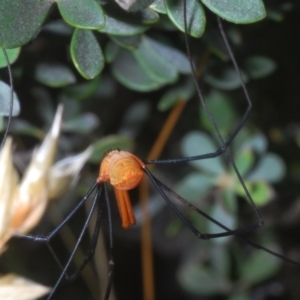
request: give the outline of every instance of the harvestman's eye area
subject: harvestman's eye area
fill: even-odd
[[[126,229],[135,224],[136,222],[128,192],[130,190],[138,186],[144,176],[144,172],[141,170],[146,167],[143,162],[134,155],[129,152],[125,151],[116,150],[112,150],[105,155],[100,166],[99,175],[97,179],[97,183],[100,184],[104,182],[109,182],[113,186],[117,202],[118,207],[122,222],[122,227]]]

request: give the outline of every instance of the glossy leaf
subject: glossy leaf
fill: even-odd
[[[111,135],[100,139],[96,142],[92,144],[93,150],[91,157],[90,156],[89,162],[99,165],[99,164],[103,158],[104,154],[108,151],[116,149],[120,149],[128,151],[132,151],[133,147],[133,142],[130,138],[122,136],[116,135]]]
[[[262,78],[267,76],[274,72],[276,68],[277,67],[275,62],[271,59],[267,57],[259,56],[253,56],[249,58],[248,58],[245,63],[245,69],[248,75],[253,78],[256,79]]]
[[[67,67],[61,64],[57,63],[41,63],[36,67],[35,74],[35,79],[41,83],[51,87],[61,87],[66,86],[72,84],[76,82],[76,78],[75,77],[71,70]]]
[[[217,148],[212,141],[210,137],[201,132],[193,131],[184,136],[181,144],[182,152],[185,157],[201,155],[202,154],[211,153],[216,152]],[[213,174],[217,174],[219,175],[224,173],[225,171],[221,157],[215,157],[215,158],[192,161],[189,163],[198,169],[203,170],[209,172]]]
[[[75,27],[86,29],[102,29],[105,25],[105,18],[101,6],[94,0],[57,0],[58,10],[59,8],[60,13],[65,21],[69,24]]]
[[[242,24],[250,23],[258,21],[262,19],[266,16],[266,13],[263,2],[262,0],[246,0],[248,1],[240,0],[202,0],[203,4],[205,4],[209,9],[222,18],[228,21],[236,23],[244,23]]]
[[[145,17],[142,12],[134,13],[128,13],[116,8],[109,6],[105,8],[105,13],[106,23],[104,28],[100,29],[100,31],[106,33],[114,35],[129,36],[139,34],[145,32],[149,27],[144,23],[147,23],[146,15]]]
[[[6,49],[6,51],[10,64],[13,64],[17,59],[20,53],[21,48],[16,48],[12,49]],[[5,56],[2,49],[0,49],[0,68],[2,68],[7,66],[7,62],[6,61]]]
[[[164,0],[158,0],[154,1],[152,5],[150,7],[159,13],[164,14],[168,13],[167,12],[164,2]]]
[[[186,1],[187,23],[187,30],[188,34],[194,37],[200,37],[204,32],[206,22],[205,15],[203,8],[200,2],[201,1],[193,0]],[[165,0],[165,4],[167,11],[167,13],[170,19],[177,28],[183,32],[185,32],[184,17],[184,1],[180,0]]]
[[[74,32],[71,43],[71,56],[74,64],[78,71],[83,77],[87,79],[91,79],[95,77],[100,74],[100,73],[104,67],[104,57],[101,48],[98,43],[92,31],[86,30],[76,29]]]
[[[9,116],[10,108],[10,104],[11,90],[10,86],[5,83],[1,81],[0,82],[0,116]],[[13,92],[13,107],[12,116],[16,116],[19,115],[20,111],[20,105],[19,100],[15,92]]]
[[[178,75],[176,70],[171,63],[167,61],[157,52],[156,52],[148,38],[143,37],[141,42],[139,48],[133,51],[133,53],[137,60],[140,65],[149,76],[151,78],[155,81],[162,83],[171,83],[176,80]]]
[[[141,67],[137,62],[133,55],[129,52],[125,50],[122,50],[115,61],[113,62],[112,67],[112,72],[116,79],[124,85],[129,88],[134,90],[143,92],[150,91],[157,89],[163,84],[153,80]]]
[[[0,3],[0,47],[7,48],[14,48],[19,47],[29,42],[39,30],[42,24],[46,18],[49,11],[54,1],[50,0],[13,0],[15,1],[7,0],[2,0]]]

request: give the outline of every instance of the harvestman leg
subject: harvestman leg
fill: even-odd
[[[238,169],[228,148],[231,143],[243,126],[248,118],[252,108],[252,103],[243,80],[237,63],[232,52],[228,41],[224,32],[220,18],[218,18],[218,24],[227,49],[236,71],[239,74],[243,89],[248,105],[245,113],[228,140],[225,142],[211,113],[203,97],[197,80],[195,67],[191,59],[191,51],[188,42],[186,12],[186,3],[184,0],[184,17],[185,33],[186,47],[193,76],[194,81],[200,101],[208,116],[222,146],[214,152],[186,158],[180,158],[160,160],[145,160],[146,165],[147,164],[177,163],[197,160],[214,158],[225,153],[237,176],[255,213],[258,222],[250,226],[243,229],[240,229],[229,232],[212,235],[203,235],[198,232],[203,238],[211,238],[232,235],[239,232],[239,233],[244,232],[244,233],[258,229],[264,225],[262,218],[251,196]],[[193,232],[197,235],[191,225],[188,225],[188,221],[178,214],[172,204],[168,201],[163,192],[162,194],[164,198],[178,215],[190,228]],[[150,172],[145,169],[153,183],[156,185],[156,181],[151,178]]]

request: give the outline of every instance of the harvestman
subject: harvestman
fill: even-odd
[[[213,126],[219,140],[221,147],[214,152],[192,157],[172,159],[156,160],[141,160],[131,153],[126,151],[112,150],[105,155],[101,163],[98,177],[96,181],[83,198],[59,226],[46,236],[21,235],[19,236],[36,241],[46,243],[60,266],[62,270],[61,274],[48,298],[50,300],[64,277],[71,279],[75,277],[85,266],[93,256],[97,243],[101,220],[105,207],[107,212],[109,228],[109,278],[104,298],[105,300],[109,299],[114,267],[113,250],[112,219],[111,215],[110,202],[107,190],[107,182],[113,186],[117,203],[122,221],[122,227],[126,229],[135,224],[135,220],[128,192],[139,184],[144,175],[147,174],[150,180],[161,195],[178,216],[198,238],[206,240],[216,238],[233,235],[255,248],[260,249],[291,263],[299,265],[300,264],[253,242],[246,238],[245,234],[262,227],[264,223],[244,182],[228,148],[231,143],[246,121],[252,108],[252,104],[238,67],[223,29],[219,17],[218,22],[221,34],[236,71],[241,79],[242,87],[247,103],[247,108],[241,120],[226,142],[220,133],[219,129],[204,100],[196,78],[196,72],[191,57],[187,34],[185,33],[185,39],[188,57],[190,62],[193,77],[200,101],[208,116]],[[257,223],[244,228],[232,230],[215,220],[174,192],[160,181],[147,169],[146,164],[166,164],[187,162],[189,161],[214,158],[223,154],[226,155],[236,174],[256,215]],[[65,266],[63,266],[49,244],[51,240],[59,231],[73,216],[92,194],[95,190],[95,195],[92,204],[85,222],[74,248]],[[99,207],[94,232],[91,241],[91,246],[89,252],[81,265],[72,276],[67,276],[67,271],[78,247],[87,228],[97,203]],[[224,231],[212,234],[200,232],[184,217],[169,198],[168,194],[180,201],[224,230]],[[187,33],[186,8],[186,4],[184,0],[184,11],[185,31]],[[12,80],[10,74],[11,86],[12,88]]]

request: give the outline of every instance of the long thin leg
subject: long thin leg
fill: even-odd
[[[85,232],[87,228],[93,213],[95,209],[98,198],[100,191],[100,186],[97,184],[98,187],[96,193],[91,207],[86,220],[80,234],[72,252],[68,260],[61,273],[61,274],[48,297],[47,300],[50,300],[55,292],[66,273],[79,246]]]
[[[84,268],[89,261],[93,258],[97,244],[99,235],[100,227],[102,219],[103,211],[103,203],[101,197],[102,192],[101,190],[99,198],[101,199],[101,203],[99,203],[99,208],[98,213],[93,235],[90,243],[89,250],[89,251],[86,256],[81,265],[77,269],[68,279],[71,280],[75,279],[78,275]]]
[[[46,236],[40,235],[31,235],[15,234],[14,237],[23,238],[33,240],[38,242],[42,242],[49,243],[52,238],[56,235],[63,226],[67,223],[86,201],[88,199],[95,189],[99,184],[96,181],[84,197],[71,212],[64,220],[64,221],[60,224],[51,232]]]
[[[113,228],[112,223],[111,210],[110,203],[107,190],[106,184],[104,184],[104,194],[106,203],[108,220],[109,232],[109,266],[108,281],[106,290],[104,300],[108,300],[109,298],[110,293],[112,285],[113,275],[114,271],[114,267],[113,248]]]
[[[237,237],[244,242],[257,249],[263,250],[264,251],[283,260],[296,265],[300,267],[300,263],[292,260],[282,255],[262,246],[253,242],[244,236],[247,234],[247,230],[246,232],[242,231],[238,231],[232,230],[227,227],[211,217],[195,206],[183,198],[165,185],[161,182],[158,179],[154,178],[158,185],[163,189],[180,201],[185,205],[189,207],[215,224],[221,228],[232,233]]]
[[[227,227],[208,215],[204,212],[186,200],[168,187],[156,178],[147,170],[153,178],[156,187],[159,187],[158,191],[161,193],[162,189],[173,196],[175,198],[207,219],[221,228],[229,232],[230,234],[235,236],[247,244],[255,248],[266,252],[283,260],[298,266],[300,268],[300,263],[292,260],[282,255],[260,245],[256,243],[251,241],[251,240],[245,237],[248,231],[244,231],[232,230]],[[186,220],[183,222],[188,223],[188,227],[199,239],[203,239],[199,234],[195,233],[195,229],[197,231],[182,215],[182,217]],[[176,213],[181,215],[178,209]],[[201,234],[204,235],[204,240],[207,234]],[[210,238],[215,238],[215,236],[211,237],[209,234]],[[164,196],[162,197],[167,197],[163,192]],[[170,199],[168,203],[169,205]]]

